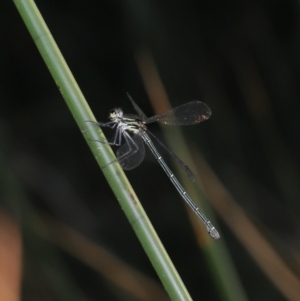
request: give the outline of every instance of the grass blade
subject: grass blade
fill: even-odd
[[[86,101],[56,44],[35,3],[31,0],[13,0],[51,74],[64,99],[95,157],[100,167],[105,165],[115,159],[114,155],[111,149],[108,145],[104,144],[100,145],[91,140],[106,140],[101,130],[91,123],[86,123],[87,120],[96,121]],[[126,215],[164,286],[172,300],[192,300],[159,239],[134,192],[121,168],[119,164],[110,164],[103,171],[106,178],[115,195]]]

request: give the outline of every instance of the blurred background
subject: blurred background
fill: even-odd
[[[211,119],[199,125],[182,128],[180,133],[173,134],[168,126],[149,125],[149,129],[179,155],[198,177],[192,184],[163,149],[163,156],[207,215],[214,220],[221,233],[221,241],[212,241],[201,224],[186,206],[149,151],[140,167],[126,173],[182,279],[194,300],[300,300],[300,246],[299,241],[300,219],[300,94],[300,18],[298,1],[145,1],[141,0],[105,1],[36,0],[37,5],[97,119],[106,122],[111,108],[122,107],[125,112],[133,113],[133,109],[126,95],[128,91],[147,116],[161,113],[168,109],[192,100],[203,100],[212,110]],[[1,301],[24,300],[169,300],[149,261],[83,138],[12,1],[3,1],[0,5],[1,35],[0,80],[0,273]],[[105,131],[110,138],[114,132]]]

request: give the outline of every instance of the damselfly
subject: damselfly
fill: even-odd
[[[117,130],[112,142],[104,142],[116,146],[120,146],[116,153],[117,159],[124,170],[130,170],[140,165],[144,158],[145,152],[144,143],[147,145],[183,199],[191,208],[202,221],[206,227],[208,232],[213,239],[220,239],[219,233],[194,202],[169,168],[154,145],[150,137],[154,137],[180,164],[187,173],[190,179],[194,181],[194,176],[189,167],[185,164],[171,151],[164,146],[152,133],[147,130],[146,124],[152,123],[157,121],[161,123],[173,125],[190,125],[199,123],[208,119],[211,114],[210,108],[204,103],[200,101],[195,101],[189,102],[174,108],[160,115],[156,115],[152,117],[148,118],[129,95],[128,96],[137,114],[138,115],[124,114],[121,108],[111,109],[109,117],[110,121],[106,123],[96,122],[101,127],[107,127]],[[122,139],[126,142],[122,145]]]

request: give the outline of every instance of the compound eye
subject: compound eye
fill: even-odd
[[[114,115],[121,118],[122,116],[123,118],[123,112],[121,108],[117,108],[113,110],[115,111],[111,114],[115,114]]]
[[[109,113],[110,118],[114,119],[117,118],[122,118],[123,116],[123,112],[120,108],[116,108],[111,110],[110,111],[110,115]]]

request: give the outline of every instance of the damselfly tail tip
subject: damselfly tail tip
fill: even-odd
[[[220,235],[218,231],[213,227],[213,228],[208,230],[209,233],[212,238],[216,240],[220,238]]]

